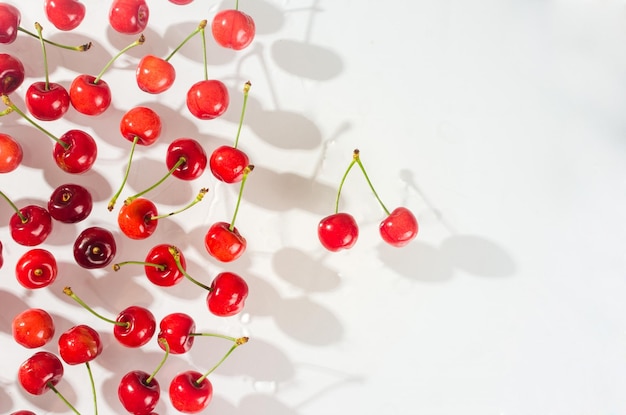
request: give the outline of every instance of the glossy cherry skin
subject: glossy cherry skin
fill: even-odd
[[[104,80],[100,79],[96,81],[96,77],[88,74],[81,74],[74,78],[70,86],[69,91],[71,105],[80,113],[91,116],[96,116],[101,114],[107,110],[111,103],[111,91],[109,86]]]
[[[87,218],[91,212],[93,207],[93,199],[89,190],[80,185],[72,183],[59,185],[52,193],[47,204],[48,211],[53,219],[65,223],[77,223]]]
[[[63,170],[68,173],[75,174],[81,174],[89,171],[92,167],[97,157],[97,144],[91,135],[81,130],[74,129],[68,131],[59,138],[61,142],[66,144],[67,148],[57,142],[54,147],[53,154],[57,165]]]
[[[8,95],[17,89],[23,83],[25,75],[24,67],[21,61],[15,56],[5,53],[0,53],[0,94]]]
[[[160,386],[156,378],[152,378],[148,384],[147,380],[150,378],[150,374],[139,370],[134,370],[124,375],[120,381],[118,388],[118,398],[123,407],[130,413],[134,415],[149,415],[157,405],[160,398]]]
[[[146,28],[149,18],[149,8],[145,0],[114,0],[111,5],[108,16],[111,27],[116,31],[123,34],[138,34]]]
[[[238,50],[246,48],[254,39],[256,31],[254,20],[247,14],[235,9],[230,9],[218,12],[213,19],[211,27],[213,36],[217,43],[223,47]]]
[[[168,0],[172,3],[179,5],[185,5],[190,3],[194,0]]]
[[[243,278],[236,274],[231,272],[222,272],[215,277],[211,284],[209,292],[207,296],[207,305],[210,312],[217,316],[222,317],[232,316],[240,312],[244,307],[246,298],[247,298],[249,289],[247,284]]]
[[[171,142],[167,149],[166,158],[166,163],[168,170],[171,170],[182,157],[186,160],[171,174],[179,179],[188,181],[196,179],[202,175],[206,168],[207,164],[207,156],[203,147],[198,141],[191,138],[177,138]]]
[[[245,168],[249,165],[249,158],[243,151],[231,146],[224,145],[217,148],[212,152],[209,161],[210,170],[217,179],[226,183],[234,183],[239,182],[242,180]]]
[[[205,248],[210,255],[220,261],[225,262],[230,262],[240,257],[246,249],[247,243],[246,239],[240,234],[235,226],[231,231],[229,222],[217,222],[211,226],[205,235]]]
[[[50,389],[50,385],[56,386],[62,378],[64,373],[63,365],[61,361],[55,354],[45,351],[38,351],[21,364],[18,370],[18,380],[23,389],[27,392],[33,395],[42,395]]]
[[[137,144],[147,146],[152,144],[160,137],[162,126],[161,118],[155,111],[148,107],[142,106],[137,106],[127,111],[122,117],[120,124],[120,131],[123,137],[129,141],[133,142],[137,136]]]
[[[56,260],[53,254],[47,250],[39,248],[34,248],[24,253],[17,261],[15,269],[16,277],[19,283],[24,287],[30,289],[36,289],[46,287],[54,282],[57,276],[58,268]]]
[[[162,58],[149,54],[141,58],[136,70],[136,79],[138,87],[143,91],[152,94],[159,94],[169,89],[175,81],[176,73],[174,66],[168,61]]]
[[[151,311],[143,307],[137,306],[130,306],[120,312],[115,321],[127,324],[127,326],[115,325],[113,330],[114,336],[120,344],[130,348],[136,348],[145,345],[153,336],[156,330],[156,320]]]
[[[37,415],[34,412],[26,410],[18,410],[20,411],[13,412],[9,415]]]
[[[0,44],[9,44],[15,41],[21,21],[21,12],[14,6],[4,2],[0,4]]]
[[[3,245],[1,241],[0,244],[0,270],[4,264],[3,249]]]
[[[83,230],[76,238],[73,247],[73,253],[76,263],[82,267],[88,269],[92,269],[103,268],[109,265],[112,261],[116,254],[117,245],[113,233],[107,229],[97,226],[93,226]]]
[[[151,218],[157,215],[157,209],[153,202],[144,198],[138,198],[133,200],[129,203],[125,203],[121,208],[118,215],[118,224],[122,232],[128,237],[132,239],[139,240],[147,238],[155,232],[159,220]]]
[[[169,346],[170,354],[183,354],[189,351],[193,345],[195,337],[191,335],[195,330],[196,326],[194,320],[188,315],[184,313],[179,312],[169,314],[162,318],[159,324],[159,332],[157,337],[166,341]],[[160,340],[158,344],[165,351],[165,347]]]
[[[395,247],[402,247],[406,245],[415,238],[418,232],[418,224],[417,220],[411,211],[404,207],[398,207],[391,212],[380,224],[379,228],[380,234],[384,241]]]
[[[86,9],[84,4],[77,0],[45,0],[44,5],[44,9],[47,19],[58,29],[64,31],[69,31],[74,29],[80,25],[84,18],[86,13]]]
[[[229,93],[227,88],[224,83],[218,80],[202,80],[192,85],[188,91],[186,101],[187,106],[192,115],[199,119],[204,120],[213,119],[222,115],[227,110],[229,103]]]
[[[149,281],[156,285],[165,287],[175,285],[184,279],[184,274],[180,272],[173,255],[169,250],[170,244],[160,244],[153,247],[148,253],[144,262],[153,264],[157,264],[163,267],[162,270],[156,267],[149,265],[144,266],[145,273]],[[184,270],[186,267],[186,261],[182,253],[179,250],[179,262]]]
[[[38,81],[30,85],[26,92],[25,99],[25,103],[28,110],[36,119],[43,121],[52,121],[61,118],[68,110],[70,106],[70,100],[69,93],[61,84],[50,82],[46,85],[44,81]]]
[[[93,360],[102,353],[103,347],[100,337],[97,331],[86,325],[81,325],[83,324],[72,327],[60,335],[58,342],[59,353],[64,362],[70,365],[75,365],[85,363]]]
[[[358,226],[353,216],[347,213],[340,212],[328,216],[324,218],[319,222],[318,231],[318,236],[321,243],[327,250],[335,252],[353,247],[358,238],[359,232]]]
[[[54,335],[55,331],[55,327],[53,319],[47,311],[39,308],[31,308],[23,311],[14,317],[12,324],[12,334],[15,341],[22,346],[29,349],[41,347],[48,343]]]
[[[21,145],[11,136],[6,134],[0,133],[0,173],[7,173],[16,169],[21,163],[23,159],[23,151]]]
[[[52,230],[52,219],[49,213],[45,208],[35,205],[28,205],[19,210],[26,220],[24,223],[17,213],[11,216],[9,224],[11,235],[14,241],[21,245],[28,246],[35,246],[40,244],[46,240]]]
[[[196,371],[190,370],[178,374],[172,380],[169,387],[169,396],[172,406],[179,412],[191,414],[198,413],[204,410],[209,404],[212,398],[213,392],[213,388],[211,382],[205,377],[200,383],[196,382],[202,377],[202,374]]]

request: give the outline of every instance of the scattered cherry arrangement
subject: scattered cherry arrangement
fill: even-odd
[[[149,22],[149,8],[146,0],[112,0],[108,17],[110,27],[117,32],[138,37],[115,55],[96,75],[78,74],[67,91],[64,86],[49,79],[46,48],[52,46],[79,52],[91,50],[91,43],[75,46],[62,45],[44,38],[41,24],[35,23],[35,32],[22,28],[19,8],[0,1],[0,44],[13,43],[20,32],[40,41],[45,78],[29,86],[24,96],[25,109],[19,108],[10,98],[25,80],[24,66],[18,56],[0,52],[0,97],[5,107],[0,112],[3,122],[17,115],[54,141],[53,158],[59,168],[69,174],[81,174],[90,170],[98,158],[98,139],[79,129],[72,129],[59,136],[43,127],[41,123],[61,119],[71,108],[87,117],[98,117],[111,106],[111,91],[104,77],[108,68],[123,54],[146,41],[143,33]],[[98,314],[68,286],[62,292],[98,318],[112,324],[113,337],[126,348],[140,348],[155,337],[164,354],[161,363],[150,373],[138,369],[128,373],[119,380],[118,399],[127,412],[136,415],[153,415],[160,398],[161,388],[156,376],[170,354],[188,353],[198,336],[220,337],[233,343],[230,350],[211,368],[204,373],[192,370],[180,373],[170,380],[168,394],[171,405],[181,413],[199,413],[207,407],[214,392],[208,377],[237,347],[246,343],[248,338],[196,332],[194,320],[187,314],[174,312],[157,321],[150,309],[138,306],[127,307],[111,318]],[[251,83],[243,85],[243,102],[238,130],[233,145],[221,145],[208,155],[203,145],[193,138],[183,137],[170,141],[165,158],[167,174],[139,193],[126,197],[117,212],[117,223],[122,234],[133,240],[143,240],[153,235],[160,220],[184,211],[201,202],[208,189],[203,187],[190,203],[173,212],[160,213],[153,201],[145,196],[171,176],[181,180],[192,181],[200,177],[208,166],[215,179],[228,184],[239,184],[239,193],[231,221],[217,221],[207,229],[204,240],[207,254],[225,264],[238,259],[246,250],[247,242],[235,225],[246,180],[255,167],[238,145]],[[156,243],[143,258],[114,262],[117,256],[116,240],[112,230],[92,225],[81,231],[74,239],[73,254],[76,264],[87,270],[111,267],[116,271],[122,267],[140,265],[151,284],[170,288],[186,279],[207,291],[206,303],[209,311],[220,318],[241,313],[248,295],[248,286],[244,278],[232,272],[221,272],[207,286],[188,274],[183,252],[172,244]],[[89,189],[77,184],[65,183],[54,189],[46,206],[31,204],[20,207],[0,188],[0,195],[15,212],[9,219],[10,236],[15,243],[30,248],[16,261],[15,276],[20,285],[29,290],[47,288],[57,279],[58,267],[54,253],[38,247],[52,234],[55,221],[70,224],[80,223],[93,213],[93,200]],[[64,365],[86,364],[93,392],[94,413],[99,412],[96,391],[90,365],[103,351],[100,333],[86,324],[78,324],[58,335],[58,354],[38,350],[18,367],[17,379],[23,390],[33,395],[41,395],[51,390],[75,413],[80,413],[56,387],[63,378]],[[333,214],[319,221],[318,234],[322,246],[331,251],[351,248],[358,239],[358,225],[350,214],[339,211],[340,193],[349,171],[357,163],[387,216],[380,224],[380,233],[384,241],[395,247],[404,246],[417,236],[418,226],[414,215],[405,206],[389,211],[377,196],[356,149],[353,158],[341,181]],[[125,188],[137,147],[151,146],[161,137],[162,121],[158,113],[148,106],[137,106],[127,110],[119,122],[119,132],[130,144],[127,166],[118,188],[106,207],[113,212]],[[176,80],[176,69],[170,60],[195,35],[205,36],[208,22],[203,19],[170,54],[163,58],[148,54],[141,58],[135,72],[137,88],[149,94],[159,94],[169,89]],[[186,103],[189,113],[201,121],[221,117],[229,107],[229,91],[222,81],[208,78],[206,47],[204,42],[204,78],[191,86],[187,92]],[[235,7],[217,12],[209,27],[215,41],[224,48],[243,50],[253,41],[256,29],[253,18],[239,10],[237,1]],[[28,308],[12,318],[12,330],[15,343],[29,349],[39,349],[55,337],[55,324],[49,312],[39,308]],[[70,31],[80,26],[87,9],[79,0],[44,0],[46,19],[60,31]],[[10,174],[22,163],[23,154],[19,140],[0,132],[0,173]],[[176,5],[190,4],[193,0],[169,0]],[[11,415],[35,414],[22,409]],[[2,245],[0,241],[0,268],[3,264]]]

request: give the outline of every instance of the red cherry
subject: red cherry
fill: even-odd
[[[172,64],[165,59],[149,54],[141,58],[136,70],[136,79],[138,86],[142,91],[154,94],[158,94],[163,92],[170,88],[174,82],[176,77],[176,72]]]
[[[209,160],[209,164],[211,171],[216,178],[227,183],[233,183],[241,181],[245,169],[249,164],[248,156],[242,151],[234,147],[225,145],[217,148],[213,151]]]
[[[0,3],[0,44],[9,44],[15,41],[21,21],[21,12],[14,6],[7,3]]]
[[[70,365],[75,365],[91,361],[101,354],[103,347],[100,337],[97,331],[86,325],[78,325],[72,327],[60,335],[58,342],[59,353],[64,362]]]
[[[82,231],[75,240],[73,247],[73,253],[76,263],[84,268],[89,269],[103,268],[110,264],[116,254],[116,242],[113,234],[108,230],[97,226],[93,226]]]
[[[52,253],[44,249],[38,248],[34,248],[24,253],[17,261],[15,269],[16,277],[19,283],[26,288],[33,289],[42,288],[47,286],[54,282],[56,278],[58,270],[56,259]]]
[[[44,5],[44,9],[48,20],[58,29],[64,31],[69,31],[78,27],[85,17],[86,9],[84,4],[77,0],[45,0]]]
[[[13,412],[9,415],[37,415],[34,412],[26,410],[18,410],[20,411]]]
[[[18,380],[23,389],[27,392],[33,395],[42,395],[52,387],[56,386],[63,377],[64,371],[62,363],[57,356],[52,353],[45,351],[41,351],[34,354],[21,364],[18,370]]]
[[[25,75],[24,67],[21,61],[16,57],[6,53],[0,53],[0,94],[9,94],[16,90],[23,82]],[[0,22],[2,21],[1,12],[0,12]],[[2,9],[1,4],[0,5],[0,10]]]
[[[14,241],[21,245],[28,246],[35,246],[40,244],[46,240],[52,230],[52,219],[48,211],[42,207],[35,205],[27,205],[11,216],[9,224],[11,235]]]
[[[207,156],[203,147],[198,141],[191,138],[177,138],[171,142],[167,149],[166,158],[166,166],[170,170],[184,157],[184,161],[173,171],[172,175],[183,180],[193,180],[201,176],[205,169],[207,164]]]
[[[226,48],[230,48],[236,50],[240,50],[245,48],[253,41],[256,30],[254,20],[248,15],[238,10],[232,9],[219,11],[215,16],[212,22],[212,34],[217,43]]]
[[[146,344],[152,337],[156,330],[156,321],[154,316],[151,311],[143,307],[137,306],[130,306],[121,311],[116,318],[116,322],[126,324],[124,325],[115,324],[113,331],[114,336],[123,346],[134,348],[140,347]]]
[[[205,247],[208,253],[213,257],[223,262],[230,262],[240,257],[246,249],[247,243],[246,239],[240,234],[235,226],[231,231],[229,222],[217,222],[210,227],[205,236]]]
[[[207,296],[207,304],[210,312],[217,316],[224,317],[235,315],[241,311],[244,307],[247,296],[249,291],[248,286],[244,279],[232,272],[222,272],[215,277],[211,284],[209,292]]]
[[[179,5],[185,5],[190,3],[194,0],[168,0],[172,3]]]
[[[358,226],[353,216],[347,213],[335,213],[323,218],[320,222],[318,228],[318,237],[323,246],[330,251],[334,252],[353,247],[358,238],[359,232]]]
[[[111,27],[118,32],[124,34],[138,34],[146,28],[149,18],[149,8],[145,0],[114,0],[111,5],[108,17]]]
[[[55,327],[53,319],[47,311],[39,308],[31,308],[21,312],[15,316],[12,322],[12,332],[14,340],[23,347],[30,348],[36,348],[41,347],[48,343],[54,335],[55,331]]]
[[[123,376],[118,386],[118,398],[123,407],[130,413],[134,415],[149,415],[157,405],[160,398],[160,386],[157,380],[149,374],[143,371],[138,370],[134,370]]]
[[[39,120],[46,121],[56,120],[62,117],[67,111],[70,105],[70,97],[68,92],[61,84],[50,82],[37,81],[30,85],[26,92],[25,99],[25,103],[28,110],[33,116]]]
[[[192,414],[201,412],[206,408],[212,399],[213,391],[212,385],[210,381],[200,373],[196,371],[189,370],[178,374],[172,380],[169,387],[169,396],[172,406],[179,412]],[[203,379],[199,382],[197,381]]]
[[[69,89],[70,103],[77,111],[85,115],[96,116],[101,114],[108,109],[111,103],[111,91],[109,86],[103,79],[98,79],[94,76],[85,74],[81,74],[74,78]]]
[[[58,186],[52,193],[48,202],[48,210],[52,218],[64,223],[77,223],[87,218],[91,212],[93,207],[93,199],[91,193],[84,187],[77,184],[69,183]]]
[[[393,246],[400,247],[407,245],[412,240],[416,237],[418,230],[418,223],[415,217],[411,211],[404,207],[398,207],[391,212],[380,224],[379,228],[380,234],[384,241]]]
[[[94,163],[97,157],[97,144],[91,135],[81,130],[72,129],[68,131],[59,138],[60,142],[65,143],[66,147],[57,142],[54,147],[53,155],[58,166],[63,170],[69,173],[76,174],[81,174],[90,170]]]
[[[154,284],[160,286],[172,286],[177,284],[184,278],[184,274],[180,272],[173,256],[170,251],[170,244],[159,244],[152,248],[146,256],[145,261],[148,264],[152,264],[159,265],[161,268],[150,265],[145,265],[144,268],[147,278]],[[180,252],[179,261],[184,270],[186,267],[186,262],[182,252]]]
[[[122,232],[129,238],[138,240],[147,238],[153,234],[157,227],[158,223],[158,219],[153,219],[157,214],[156,206],[150,200],[143,198],[137,198],[128,203],[123,205],[120,210],[118,216],[118,224]]]
[[[218,80],[202,80],[192,85],[187,94],[186,104],[191,114],[200,119],[205,120],[213,119],[222,115],[227,110],[229,103],[229,95],[228,90],[224,83]]]
[[[0,244],[0,267],[1,269],[4,263],[3,250],[3,245],[1,241]]]
[[[6,134],[0,133],[0,173],[7,173],[16,169],[22,161],[23,157],[23,151],[21,145],[12,137]]]
[[[165,351],[164,340],[169,346],[170,354],[183,354],[189,351],[193,345],[195,337],[191,335],[195,330],[195,323],[191,316],[180,312],[169,314],[162,318],[159,324],[158,342],[160,347]]]
[[[120,131],[123,137],[129,141],[133,142],[137,137],[137,144],[147,146],[152,144],[160,137],[162,125],[160,116],[153,109],[143,106],[138,106],[131,109],[124,114],[120,122]]]

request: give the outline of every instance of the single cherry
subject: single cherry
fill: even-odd
[[[171,3],[179,5],[185,5],[190,3],[194,0],[169,0]]]
[[[64,31],[69,31],[74,29],[80,25],[84,18],[86,13],[86,8],[84,4],[77,0],[44,0],[44,9],[47,19],[58,29]]]
[[[25,70],[21,61],[16,57],[7,53],[0,53],[0,94],[9,94],[16,90],[23,83],[25,76]]]
[[[87,218],[91,212],[93,207],[93,199],[89,190],[80,185],[72,183],[68,183],[57,186],[52,193],[49,199],[47,207],[52,218],[64,223],[77,223]]]
[[[9,224],[11,235],[14,241],[21,245],[30,246],[34,246],[39,244],[46,240],[52,230],[52,219],[48,211],[44,208],[37,205],[28,205],[20,209],[0,190],[0,196],[6,200],[15,212],[9,220]]]
[[[411,211],[405,207],[398,207],[391,212],[380,224],[379,229],[382,239],[389,244],[396,247],[403,247],[416,237],[418,230],[418,224],[417,220]]]
[[[16,277],[19,283],[24,287],[30,289],[36,289],[46,287],[54,282],[57,276],[58,270],[56,259],[50,251],[39,248],[33,248],[22,255],[18,260],[16,264],[15,271]]]
[[[149,281],[156,285],[166,287],[172,286],[177,284],[184,278],[184,274],[180,271],[173,256],[170,244],[159,244],[150,249],[144,261],[126,261],[114,264],[113,269],[117,271],[124,265],[130,264],[143,265],[145,273]],[[184,256],[179,251],[179,261],[184,270],[186,266],[186,262]],[[174,248],[175,252],[179,250]]]
[[[0,133],[0,173],[7,173],[13,171],[21,164],[23,157],[23,151],[21,145],[11,135]]]
[[[37,415],[33,412],[28,410],[18,410],[20,411],[13,412],[9,415]]]
[[[72,327],[61,334],[58,340],[59,353],[64,362],[70,365],[75,365],[89,362],[93,360],[102,353],[103,347],[100,336],[96,330],[84,324],[80,324]]]
[[[0,242],[0,270],[4,264],[3,247],[3,245],[1,241]]]
[[[64,373],[63,364],[55,354],[45,351],[38,351],[21,364],[18,370],[18,380],[23,389],[27,392],[33,395],[41,395],[49,390],[53,390],[55,386],[59,383],[62,378]]]
[[[201,176],[207,165],[207,155],[202,145],[196,140],[191,138],[183,137],[173,140],[168,146],[166,156],[166,165],[169,170],[172,170],[172,175],[182,180],[194,180]]]
[[[249,290],[248,286],[244,279],[232,272],[222,272],[215,277],[211,284],[209,292],[207,296],[207,304],[210,312],[217,316],[223,317],[232,316],[239,313],[244,307]]]
[[[116,254],[116,242],[113,233],[107,229],[96,226],[92,226],[82,231],[75,240],[73,247],[73,253],[76,263],[84,268],[89,269],[103,268],[110,264]]]
[[[210,80],[206,79],[197,82],[190,87],[187,94],[186,103],[189,110],[196,118],[203,120],[208,120],[216,118],[220,116],[227,110],[230,100],[228,90],[225,84],[219,80],[212,79]]]
[[[150,200],[143,198],[137,198],[130,202],[123,205],[120,210],[118,216],[118,224],[123,234],[130,238],[135,240],[144,239],[152,235],[155,231],[159,221],[154,219],[158,214],[156,206]]]
[[[235,9],[230,9],[219,11],[215,16],[212,22],[212,34],[217,43],[223,47],[237,50],[241,50],[247,47],[253,40],[255,36],[256,30],[255,24],[253,18],[247,14],[238,10],[236,5]]]
[[[139,33],[145,30],[149,20],[149,8],[146,0],[113,0],[110,8],[108,17],[111,27],[117,32],[130,35]]]
[[[348,249],[353,247],[357,240],[359,235],[359,228],[353,216],[348,213],[343,212],[339,212],[330,215],[324,218],[319,222],[318,229],[318,237],[322,245],[329,251],[336,252],[344,249]]]
[[[21,21],[21,14],[18,8],[10,4],[2,2],[0,5],[0,44],[9,44],[14,42],[17,36],[17,35]]]
[[[47,311],[39,308],[30,308],[21,312],[13,318],[12,325],[12,332],[14,340],[22,346],[31,349],[41,347],[48,343],[54,335],[55,331],[55,327],[53,319]]]
[[[185,313],[180,312],[176,312],[167,315],[162,318],[159,324],[159,331],[157,336],[161,348],[165,350],[164,341],[169,347],[170,354],[184,354],[190,350],[194,343],[195,337],[194,335],[196,326],[192,317]]]

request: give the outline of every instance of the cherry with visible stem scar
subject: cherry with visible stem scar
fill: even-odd
[[[149,251],[144,261],[126,261],[117,263],[113,265],[114,271],[118,271],[122,266],[130,264],[140,265],[144,265],[144,271],[149,281],[156,285],[166,287],[172,286],[177,284],[184,279],[184,275],[179,270],[174,258],[170,252],[170,244],[158,244]],[[186,267],[186,260],[179,250],[179,261],[184,270]]]
[[[9,225],[11,236],[15,242],[21,245],[28,246],[35,246],[44,242],[52,231],[52,218],[46,209],[37,205],[28,205],[20,209],[9,198],[4,192],[0,191],[0,195],[12,208],[15,212],[11,217],[9,221]]]

